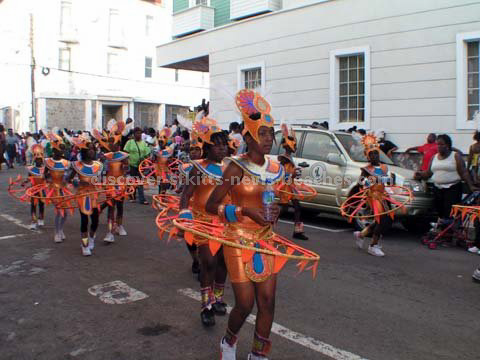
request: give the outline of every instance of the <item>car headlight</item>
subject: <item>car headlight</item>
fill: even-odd
[[[411,181],[405,181],[403,185],[414,192],[424,192],[425,190],[423,185],[421,182],[413,181],[409,180]]]

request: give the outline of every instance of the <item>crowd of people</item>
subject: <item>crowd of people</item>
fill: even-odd
[[[274,313],[276,275],[288,259],[297,259],[301,270],[308,268],[315,273],[318,255],[273,232],[273,226],[281,211],[273,196],[278,194],[282,207],[294,206],[295,214],[293,239],[308,240],[303,228],[299,200],[315,194],[315,190],[293,182],[302,173],[295,163],[296,141],[295,132],[283,124],[281,145],[284,151],[277,159],[268,157],[274,141],[274,120],[270,113],[270,104],[261,96],[252,90],[242,90],[237,94],[236,103],[243,120],[242,124],[233,121],[228,130],[223,130],[208,115],[208,103],[196,108],[197,118],[191,123],[175,120],[172,125],[159,130],[137,127],[130,117],[125,122],[112,120],[102,129],[89,132],[54,129],[33,134],[16,134],[0,125],[0,166],[4,161],[10,169],[18,165],[27,165],[29,186],[19,199],[30,202],[31,229],[45,225],[45,206],[53,205],[55,209],[55,243],[62,243],[66,238],[63,225],[75,208],[79,210],[81,223],[80,234],[82,255],[89,256],[93,254],[100,216],[105,209],[108,223],[104,243],[115,243],[115,235],[127,236],[123,222],[124,200],[149,205],[144,191],[145,179],[154,175],[160,200],[169,199],[168,209],[177,213],[164,222],[156,221],[159,228],[173,224],[178,238],[184,239],[192,259],[192,272],[198,274],[202,302],[200,316],[203,326],[215,326],[215,316],[225,316],[224,285],[228,276],[235,294],[235,305],[230,315],[225,335],[220,341],[221,359],[235,360],[237,336],[256,301],[258,310],[250,360],[266,359],[271,347],[270,334]],[[440,222],[450,220],[452,206],[462,201],[462,181],[471,193],[477,191],[480,149],[480,133],[476,131],[466,167],[460,152],[454,150],[450,136],[430,134],[425,145],[407,149],[407,153],[417,151],[423,155],[420,171],[415,172],[415,179],[433,181]],[[391,158],[398,147],[385,138],[385,131],[379,130],[376,137],[362,129],[348,129],[362,139],[363,151],[368,161],[359,180],[362,190],[352,198],[372,207],[374,222],[363,231],[354,233],[355,244],[362,249],[365,238],[371,238],[367,253],[380,257],[385,255],[379,243],[386,230],[391,226],[394,211],[403,205],[392,199],[386,189],[391,178],[388,167],[380,162],[381,151]],[[480,255],[480,226],[477,219],[477,241],[467,250]],[[195,181],[174,184],[171,179],[180,174]],[[346,218],[356,216],[356,207],[344,206]],[[328,122],[314,122],[311,127],[328,130]],[[474,277],[480,281],[480,270],[475,270]],[[124,183],[126,177],[135,179],[134,183]],[[110,180],[98,185],[98,178]],[[250,180],[236,183],[228,179]]]

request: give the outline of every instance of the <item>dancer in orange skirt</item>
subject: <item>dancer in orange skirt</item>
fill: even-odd
[[[27,166],[30,181],[32,186],[36,186],[38,185],[45,184],[45,179],[44,152],[43,148],[40,144],[36,144],[32,146],[33,159],[33,163],[31,166]],[[44,200],[40,199],[32,198],[30,199],[31,207],[31,219],[32,217],[30,228],[31,230],[35,230],[39,226],[44,226]],[[38,218],[36,213],[37,203],[39,208],[39,213]]]
[[[218,223],[218,218],[207,213],[205,207],[208,198],[221,178],[225,167],[223,160],[227,155],[227,147],[228,139],[226,134],[217,126],[216,121],[208,117],[204,117],[193,125],[199,140],[202,144],[204,159],[191,161],[192,166],[187,175],[187,184],[181,196],[179,218],[186,219],[194,219],[205,222]],[[193,236],[193,245],[197,245],[200,264],[200,279],[202,303],[201,308],[201,321],[204,326],[215,326],[215,315],[226,315],[226,305],[223,299],[226,270],[223,256],[223,252],[221,247],[211,251],[208,240],[200,236]]]

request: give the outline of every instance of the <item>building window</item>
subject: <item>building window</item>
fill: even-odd
[[[118,54],[114,53],[108,53],[107,56],[107,74],[112,75],[118,75],[118,70],[119,72],[118,65]]]
[[[149,15],[146,16],[145,30],[145,34],[148,38],[149,37],[152,35],[153,21],[154,20],[153,16]]]
[[[255,68],[253,69],[244,70],[243,73],[243,80],[244,88],[249,89],[256,89],[261,88],[262,83],[261,78],[261,68]]]
[[[473,120],[476,114],[479,110],[480,99],[479,88],[479,47],[480,41],[472,41],[467,43],[467,75],[468,109],[468,121]]]
[[[179,70],[177,69],[175,69],[175,82],[178,82],[179,80]]]
[[[206,6],[210,6],[210,0],[190,0],[190,7],[198,6],[201,5]]]
[[[365,118],[364,113],[365,108],[364,93],[365,86],[364,79],[364,74],[365,70],[364,65],[364,57],[363,53],[358,55],[346,56],[339,57],[339,122],[364,122]]]
[[[61,70],[70,71],[71,69],[71,50],[68,48],[60,48],[59,51],[59,69]]]
[[[150,57],[145,57],[145,78],[151,78],[152,76],[152,58]]]
[[[109,12],[109,40],[110,46],[123,46],[123,33],[121,21],[119,11],[116,9],[110,9]]]
[[[72,20],[72,6],[71,1],[67,0],[61,2],[60,26],[60,35],[63,36],[70,35],[72,31],[73,27]]]
[[[480,70],[480,58],[479,54],[480,42],[480,31],[476,32],[459,34],[457,36],[457,59],[456,63],[457,69],[457,102],[456,121],[457,129],[476,129],[478,125],[474,120],[480,109]]]
[[[332,51],[330,54],[330,121],[332,125],[332,129],[342,129],[349,128],[355,125],[361,128],[369,129],[370,125],[370,51],[369,47],[358,48]]]
[[[265,90],[265,62],[260,62],[258,63],[241,65],[237,67],[237,86],[239,90],[244,88],[251,89],[255,89],[263,94],[264,94]]]

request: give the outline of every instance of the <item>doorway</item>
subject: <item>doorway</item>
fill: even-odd
[[[113,119],[118,120],[116,121],[122,120],[123,111],[122,110],[122,105],[102,105],[102,128],[106,128],[106,126],[109,120],[113,118]]]

